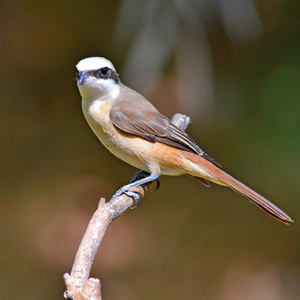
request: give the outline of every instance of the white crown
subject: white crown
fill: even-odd
[[[82,59],[76,66],[77,70],[80,71],[96,70],[105,67],[107,67],[115,71],[116,71],[113,65],[110,61],[103,57],[90,57],[88,58]]]

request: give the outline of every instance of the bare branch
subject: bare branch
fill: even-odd
[[[129,209],[135,204],[134,199],[124,194],[114,198],[105,204],[105,199],[101,197],[97,210],[92,217],[78,250],[70,276],[67,272],[64,276],[65,283],[67,287],[67,290],[64,295],[65,298],[77,300],[88,299],[101,299],[100,286],[100,281],[97,279],[92,279],[88,280],[91,268],[96,254],[105,234],[107,228],[112,221]],[[150,182],[130,190],[136,192],[143,198],[156,184],[156,182]],[[92,293],[94,296],[90,297]]]
[[[105,234],[107,228],[112,221],[134,206],[135,202],[133,198],[126,195],[127,194],[123,194],[111,199],[109,202],[105,203],[105,199],[101,198],[99,202],[98,208],[91,219],[80,245],[72,268],[71,274],[65,273],[64,275],[64,279],[67,289],[64,294],[64,297],[68,299],[81,300],[102,300],[101,293],[101,284],[99,279],[93,278],[89,278],[91,268],[96,254]],[[130,190],[139,194],[141,200],[158,182],[153,181],[131,189]],[[185,130],[191,119],[185,115],[175,114],[172,119],[171,122],[179,127],[183,130]],[[135,180],[139,173],[132,179]]]
[[[172,117],[171,122],[172,123],[182,130],[185,131],[185,130],[191,121],[190,122],[190,117],[187,116],[179,113],[177,113]]]

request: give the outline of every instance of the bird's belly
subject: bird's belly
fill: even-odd
[[[114,127],[117,132],[116,136],[107,135],[105,134],[100,137],[99,138],[104,145],[109,151],[122,160],[135,167],[146,171],[153,174],[157,174],[174,176],[183,174],[180,170],[176,168],[176,158],[166,154],[166,153],[170,153],[170,149],[164,149],[169,147],[169,146],[156,142],[151,142],[141,138],[123,132]]]
[[[173,176],[180,175],[184,173],[181,166],[182,162],[181,152],[169,146],[158,142],[151,142],[140,137],[129,134],[120,130],[112,124],[109,114],[111,107],[111,103],[108,101],[100,101],[95,101],[90,105],[83,101],[83,111],[86,119],[92,130],[102,143],[109,151],[122,160],[135,167],[146,171],[152,174],[156,174],[169,175]]]
[[[105,147],[113,154],[122,160],[135,167],[146,171],[151,172],[145,159],[146,153],[143,143],[138,143],[138,139],[142,141],[142,139],[126,133],[121,131],[114,126],[111,121],[109,115],[111,107],[111,103],[105,100],[103,101],[95,101],[90,105],[87,101],[83,100],[82,105],[84,115],[89,125],[95,134]]]

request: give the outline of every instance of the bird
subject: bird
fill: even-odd
[[[221,169],[217,162],[206,153],[191,139],[187,133],[176,126],[166,117],[157,110],[147,99],[137,92],[123,84],[113,64],[107,59],[103,57],[90,57],[80,60],[76,66],[76,79],[78,88],[82,98],[82,108],[84,116],[92,130],[105,147],[114,155],[129,164],[144,171],[146,175],[124,186],[117,191],[114,196],[124,193],[133,197],[139,204],[139,195],[129,189],[157,179],[162,175],[176,176],[185,174],[195,178],[209,187],[209,181],[222,186],[229,187],[252,203],[256,205],[271,216],[286,224],[293,221],[288,215],[268,200]]]

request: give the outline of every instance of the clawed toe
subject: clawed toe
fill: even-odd
[[[156,181],[157,185],[156,189],[158,189],[159,185],[159,180],[158,182],[159,175],[152,175],[144,171],[140,171],[142,172],[137,173],[133,180],[132,179],[131,183],[124,186],[115,193],[113,197],[114,198],[121,195],[123,193],[133,198],[135,202],[135,206],[131,207],[133,208],[137,208],[140,203],[140,195],[136,192],[131,191],[129,190],[133,188],[152,181]],[[144,178],[145,175],[149,175],[145,177]]]
[[[140,203],[140,195],[136,192],[130,191],[128,190],[124,192],[127,196],[132,197],[134,200],[134,205],[130,207],[130,209],[134,209],[138,207]]]
[[[140,195],[136,192],[131,191],[123,188],[120,189],[114,194],[112,198],[114,198],[119,196],[124,193],[125,194],[128,196],[133,198],[134,202],[134,206],[131,207],[131,209],[134,209],[138,207],[140,203]]]
[[[154,192],[156,192],[160,187],[160,182],[158,178],[156,181],[156,186]]]

